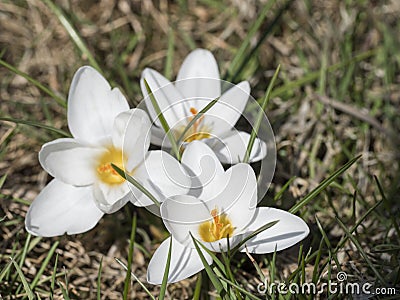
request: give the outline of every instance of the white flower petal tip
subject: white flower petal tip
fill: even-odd
[[[111,135],[114,119],[118,114],[129,109],[129,106],[127,101],[120,91],[116,88],[112,90],[106,79],[97,71],[93,67],[85,66],[79,69],[75,74],[72,81],[68,97],[68,126],[73,136],[89,142],[95,142],[107,136]]]
[[[99,182],[98,182],[92,186],[94,198],[95,203],[100,210],[104,213],[109,214],[113,213],[117,211],[133,198],[133,195],[131,194],[127,183],[125,182],[121,184],[112,186]]]
[[[250,139],[250,134],[245,132],[233,130],[225,136],[220,142],[216,143],[213,148],[218,158],[222,163],[229,164],[235,164],[240,162],[244,159],[247,149],[248,144]],[[250,154],[249,163],[260,161],[267,155],[267,144],[263,141],[257,138],[256,137]]]
[[[25,221],[25,226],[27,231],[33,235],[37,236],[48,237],[59,236],[66,233],[70,235],[86,232],[93,228],[101,218],[103,214],[96,206],[93,198],[91,188],[87,187],[75,187],[54,179],[44,188],[30,206]]]
[[[196,250],[191,248],[187,248],[174,239],[172,237],[172,247],[170,267],[168,278],[168,283],[178,282],[179,281],[187,278],[201,271],[204,267],[200,258]],[[168,255],[171,237],[164,240],[154,254],[149,264],[147,272],[147,280],[149,283],[158,285],[162,283],[163,278]],[[202,251],[202,252],[206,259],[208,264],[212,264],[212,259],[206,252]]]
[[[194,141],[187,144],[182,156],[182,164],[189,169],[192,174],[193,178],[197,180],[197,182],[193,181],[192,188],[203,188],[212,182],[213,179],[217,176],[224,174],[224,170],[216,155],[208,145],[202,142],[198,141]]]
[[[256,213],[250,226],[248,227],[249,233],[256,230],[267,223],[278,220],[278,223],[262,232],[255,237],[246,242],[247,249],[251,253],[261,254],[266,253],[283,250],[292,246],[304,239],[309,233],[309,228],[305,222],[300,218],[288,212],[274,208],[264,207],[256,208]],[[244,252],[247,250],[243,247],[240,252]]]
[[[190,178],[185,170],[182,166],[176,159],[166,152],[158,150],[154,151],[149,151],[144,161],[134,172],[134,177],[157,199],[161,202],[166,198],[173,196],[187,193],[191,186],[191,182]],[[137,200],[132,203],[137,206],[147,206],[154,203],[146,196],[131,185],[130,186],[132,191]]]

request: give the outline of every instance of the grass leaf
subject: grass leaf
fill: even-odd
[[[362,155],[360,155],[347,162],[346,164],[336,171],[334,173],[324,180],[302,200],[294,205],[289,211],[291,213],[296,213],[313,199],[322,191],[328,186],[339,176],[352,166],[361,156]]]
[[[101,69],[93,56],[81,38],[78,33],[73,27],[60,8],[50,0],[43,0],[53,13],[55,14],[70,36],[83,55],[86,56],[92,66],[98,70],[102,74]]]
[[[55,93],[35,79],[31,77],[27,74],[19,70],[1,59],[0,60],[0,65],[3,66],[11,71],[16,74],[24,78],[29,82],[48,95],[52,98],[60,105],[63,107],[67,106],[65,99],[55,94]]]
[[[180,136],[177,141],[177,145],[180,145],[185,135],[192,126],[196,123],[199,118],[203,115],[216,104],[220,97],[218,97],[214,99],[204,107],[201,111],[196,114],[190,122],[189,122]]]
[[[170,266],[172,249],[172,237],[170,237],[170,241],[166,264],[163,277],[162,283],[160,289],[159,300],[163,300],[165,298],[165,294],[167,289],[168,279]]]
[[[147,79],[144,79],[144,83],[148,94],[152,103],[153,107],[168,138],[170,142],[172,147],[172,151],[174,152],[176,158],[180,161],[181,157],[177,143],[173,134],[169,127],[168,123],[163,114],[151,89],[146,80]]]
[[[130,289],[131,283],[131,269],[133,258],[133,253],[135,241],[137,222],[137,216],[135,212],[132,221],[132,223],[130,239],[128,257],[128,263],[127,268],[128,266],[127,274],[125,279],[123,297],[124,300],[128,299],[129,287]]]
[[[132,184],[150,199],[156,206],[160,207],[160,204],[158,200],[143,186],[131,176],[117,166],[112,163],[111,164],[112,168],[122,177]]]
[[[16,269],[19,276],[24,287],[26,293],[29,299],[29,300],[33,300],[35,297],[24,275],[20,267],[17,263],[13,258],[10,258],[13,264]]]
[[[103,258],[102,256],[100,262],[99,267],[97,279],[97,300],[101,300],[101,281],[102,265]]]
[[[260,108],[257,116],[256,121],[252,129],[252,130],[247,147],[245,155],[243,159],[243,163],[248,163],[250,159],[250,155],[261,124],[263,117],[264,116],[266,107],[269,101],[271,96],[271,92],[275,82],[280,70],[280,66],[279,64],[268,86],[264,99]]]
[[[65,137],[70,137],[72,136],[68,133],[62,130],[48,125],[42,124],[38,122],[25,120],[16,119],[7,117],[0,117],[0,121],[4,121],[11,122],[18,124],[22,124],[26,125],[33,126],[45,129],[59,134]]]
[[[132,271],[131,273],[131,277],[136,280],[143,289],[152,300],[156,300],[149,290],[147,288],[139,279]],[[116,258],[114,258],[117,262],[119,264],[126,270],[128,270],[128,268],[120,259]]]
[[[220,280],[216,274],[214,272],[208,263],[199,247],[199,242],[194,238],[192,234],[190,234],[191,236],[197,252],[201,260],[209,278],[212,283],[221,297],[225,297],[226,293],[222,284]]]

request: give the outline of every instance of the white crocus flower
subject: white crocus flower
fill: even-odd
[[[157,118],[157,114],[152,105],[144,81],[146,80],[157,101],[164,116],[177,139],[181,136],[187,124],[212,100],[220,97],[217,103],[193,124],[190,130],[183,136],[183,142],[191,142],[195,140],[202,140],[210,145],[222,163],[234,164],[240,162],[245,154],[250,134],[242,131],[237,131],[234,127],[241,115],[248,101],[250,90],[250,86],[247,81],[243,81],[229,89],[221,95],[221,81],[217,63],[211,52],[203,49],[196,49],[187,56],[180,69],[175,84],[173,84],[155,70],[147,68],[142,72],[141,87],[147,108],[152,119],[155,124],[152,129],[152,143],[161,146],[170,147],[169,141],[165,139],[165,132],[162,128],[160,122]],[[264,158],[267,150],[266,145],[263,141],[256,139],[250,157],[250,163]]]
[[[309,232],[309,228],[301,218],[282,210],[268,207],[257,207],[257,187],[255,173],[248,164],[240,163],[232,167],[225,172],[211,149],[203,143],[196,141],[187,146],[182,158],[182,163],[186,164],[197,177],[203,188],[197,196],[185,195],[174,196],[164,201],[161,207],[161,213],[165,226],[171,234],[160,246],[153,255],[148,268],[147,279],[149,283],[158,284],[162,282],[170,242],[172,238],[172,252],[168,282],[174,282],[182,280],[200,271],[204,267],[194,246],[190,234],[209,249],[216,252],[227,249],[227,237],[231,248],[262,226],[274,221],[280,221],[246,242],[248,252],[262,254],[282,250],[291,246],[305,238]],[[208,263],[212,264],[212,259],[204,250],[203,252]],[[244,245],[240,251],[245,251]]]
[[[137,205],[151,205],[151,201],[134,187],[126,182],[112,167],[112,163],[124,170],[149,190],[152,194],[160,199],[164,197],[186,192],[189,180],[176,159],[162,151],[149,151],[151,123],[145,111],[138,109],[129,109],[126,99],[117,88],[112,89],[108,83],[97,71],[90,67],[82,67],[75,74],[71,84],[68,100],[68,125],[73,137],[57,139],[44,145],[39,154],[39,160],[43,168],[54,178],[41,192],[30,206],[25,222],[27,231],[35,235],[44,236],[57,236],[65,233],[75,234],[87,231],[95,226],[104,213],[113,213],[129,201]],[[172,176],[163,169],[159,165],[165,165],[174,171]]]

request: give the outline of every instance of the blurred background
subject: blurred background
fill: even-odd
[[[66,109],[59,103],[66,99],[73,74],[82,64],[97,66],[112,85],[120,87],[133,107],[142,100],[139,84],[140,74],[145,67],[152,67],[173,81],[185,56],[192,50],[199,47],[211,50],[218,62],[222,78],[235,83],[245,79],[250,82],[254,99],[261,99],[279,63],[281,70],[266,112],[276,136],[278,160],[274,180],[262,204],[287,209],[306,196],[322,181],[348,161],[362,153],[361,158],[329,187],[311,201],[299,213],[311,227],[311,233],[300,253],[321,250],[321,261],[309,260],[302,269],[311,276],[315,271],[322,279],[328,266],[339,264],[357,280],[376,280],[374,266],[391,285],[397,285],[400,279],[399,234],[400,173],[399,169],[400,123],[400,20],[400,1],[332,0],[321,1],[315,0],[246,0],[133,1],[119,0],[84,1],[72,0],[0,0],[0,176],[7,174],[0,193],[0,293],[5,299],[24,298],[21,280],[10,271],[4,272],[10,256],[18,256],[21,267],[29,283],[33,282],[40,270],[44,266],[34,288],[44,299],[48,294],[55,261],[55,254],[44,264],[50,249],[55,245],[58,258],[56,269],[57,280],[68,290],[72,299],[95,299],[100,260],[102,264],[100,285],[103,299],[121,299],[125,272],[113,257],[126,261],[134,206],[127,206],[116,214],[105,216],[96,228],[85,234],[51,239],[29,237],[24,228],[24,217],[29,204],[51,178],[39,165],[37,155],[42,144],[61,136],[57,132],[42,127],[46,125],[67,131]],[[145,283],[146,267],[153,252],[166,235],[161,223],[144,210],[139,210],[133,272]],[[249,290],[255,292],[259,281],[256,270],[245,255],[238,255],[235,265],[237,278]],[[300,268],[298,247],[276,257],[278,277],[286,279]],[[192,296],[195,282],[194,278],[168,286],[168,297],[182,300]],[[346,235],[334,217],[340,218],[349,229],[373,207],[357,228],[355,235],[363,251],[350,242],[338,243]],[[268,277],[272,256],[255,256],[261,268]],[[131,293],[133,299],[145,299],[146,295],[138,283],[134,281]],[[322,232],[316,221],[316,215],[332,245],[322,245]],[[338,245],[337,260],[329,259],[329,251]],[[54,290],[55,297],[63,298],[59,285]],[[157,296],[159,287],[148,285]]]

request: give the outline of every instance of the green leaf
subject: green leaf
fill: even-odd
[[[102,256],[100,262],[99,266],[97,282],[97,300],[101,300],[101,281],[102,265],[103,258]]]
[[[172,147],[172,151],[173,151],[177,159],[180,161],[181,157],[175,138],[162,112],[152,91],[146,80],[144,78],[144,82],[146,89],[159,120],[170,142]]]
[[[136,231],[137,220],[137,216],[135,212],[132,220],[132,224],[131,231],[129,248],[128,257],[128,264],[127,266],[128,268],[125,280],[124,287],[123,298],[124,300],[128,299],[129,287],[130,289],[131,281],[131,269],[133,258],[133,253],[135,241]]]
[[[242,287],[225,278],[221,277],[219,278],[224,281],[241,292],[247,296],[251,299],[257,300],[261,300],[261,299],[255,296]]]
[[[188,131],[202,115],[203,115],[217,103],[220,98],[221,97],[217,97],[205,106],[201,111],[196,114],[190,122],[189,122],[180,136],[177,141],[177,145],[180,145],[185,135]]]
[[[171,259],[172,247],[172,238],[171,236],[170,241],[169,248],[167,258],[167,260],[164,272],[162,283],[160,289],[159,300],[163,300],[164,299],[167,287],[168,281],[169,272]]]
[[[348,230],[346,225],[337,217],[335,217],[336,220],[340,226],[347,236],[352,242],[356,247],[361,255],[367,263],[376,276],[380,281],[383,284],[387,286],[388,285],[382,276],[375,267],[364,251],[362,247],[354,235]]]
[[[81,38],[78,33],[73,27],[60,8],[54,4],[51,0],[43,0],[54,14],[55,14],[70,36],[83,55],[86,56],[92,66],[98,70],[102,74],[101,69],[93,56]]]
[[[50,294],[50,298],[53,299],[54,295],[55,281],[57,268],[58,260],[58,254],[57,252],[55,262],[53,270],[53,274],[52,275],[50,289],[51,287]]]
[[[54,253],[58,246],[59,242],[60,241],[55,241],[57,242],[54,242],[45,259],[41,265],[41,266],[35,277],[30,286],[30,287],[33,291],[39,281],[43,273],[50,261]]]
[[[243,245],[249,240],[251,239],[262,232],[275,225],[279,222],[279,220],[275,220],[275,221],[270,222],[262,226],[253,232],[248,236],[241,241],[232,251],[232,255],[234,255],[241,247]]]
[[[252,129],[252,130],[243,161],[244,163],[248,163],[249,161],[251,152],[261,124],[263,117],[265,113],[265,110],[270,99],[271,93],[273,87],[280,70],[280,66],[279,64],[269,84],[262,104],[257,116],[256,121]]]
[[[143,289],[152,300],[156,300],[149,290],[147,288],[139,279],[132,271],[131,273],[131,277],[136,280]],[[122,261],[117,258],[114,258],[117,262],[118,263],[126,270],[128,270],[128,268]]]
[[[13,264],[16,269],[19,276],[24,287],[24,289],[29,299],[29,300],[33,300],[35,297],[20,267],[14,259],[10,257],[11,260]]]
[[[143,186],[131,176],[117,166],[112,163],[111,164],[112,168],[122,177],[132,184],[144,194],[158,207],[160,207],[160,204],[158,200]]]
[[[251,43],[251,41],[259,30],[272,6],[275,4],[276,0],[272,0],[267,3],[263,8],[259,14],[257,18],[251,26],[246,36],[231,62],[227,71],[224,77],[225,78],[236,71],[238,65],[243,63],[245,58],[245,54],[249,47]]]
[[[63,136],[67,137],[71,137],[72,136],[68,133],[60,129],[47,125],[39,123],[39,122],[24,120],[17,119],[5,117],[0,117],[0,121],[4,121],[11,122],[18,124],[22,124],[26,125],[33,126],[45,129],[50,131],[55,132]]]
[[[301,208],[307,204],[313,199],[322,191],[328,186],[339,176],[352,166],[361,156],[362,155],[360,155],[347,162],[346,164],[336,171],[334,173],[324,180],[301,201],[293,206],[289,211],[290,213],[294,213],[298,212]]]
[[[199,242],[195,239],[191,233],[190,234],[191,236],[195,247],[198,254],[201,260],[209,278],[212,283],[221,297],[224,297],[226,293],[220,280],[214,272],[208,263],[199,247]]]
[[[24,78],[29,82],[36,86],[37,88],[45,93],[54,99],[57,103],[63,107],[67,106],[65,99],[56,95],[55,92],[51,91],[50,89],[43,85],[38,81],[31,77],[27,74],[19,70],[1,59],[0,60],[0,64],[14,73]]]

